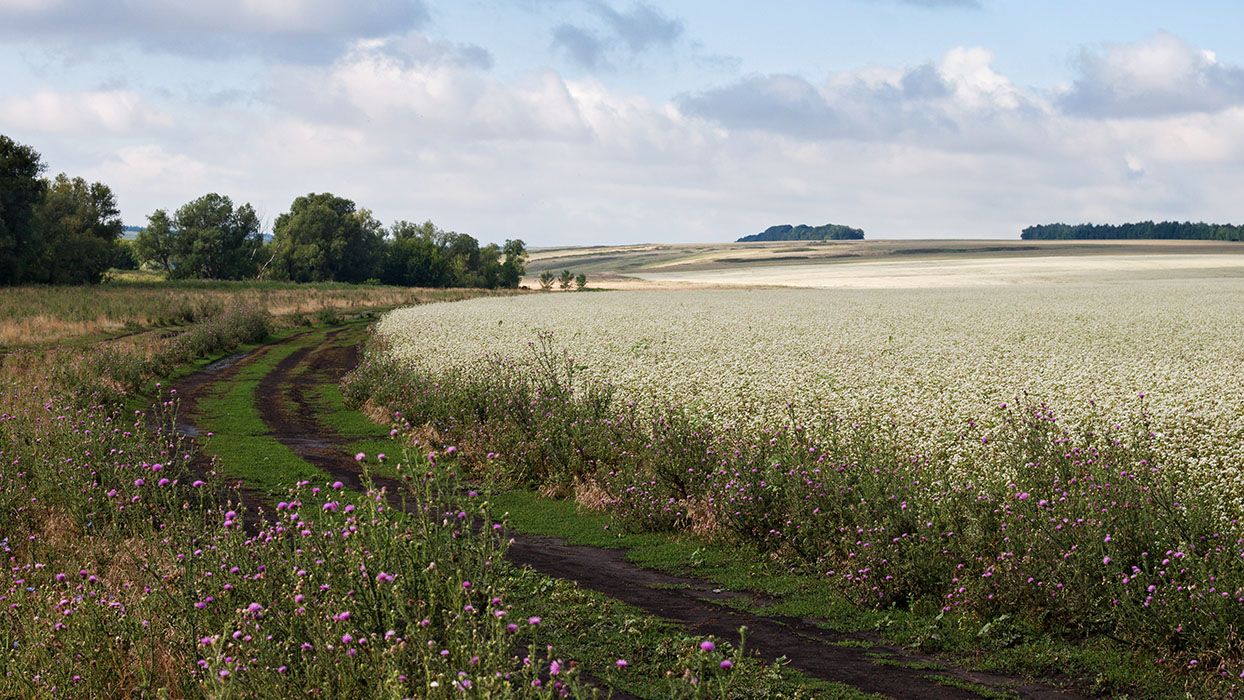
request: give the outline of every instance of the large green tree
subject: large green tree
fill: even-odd
[[[358,209],[353,201],[327,193],[312,193],[295,199],[289,212],[281,214],[276,220],[273,230],[273,274],[299,282],[322,281],[362,282],[379,275],[383,240],[383,228],[367,209]]]
[[[179,208],[173,218],[172,250],[175,260],[171,274],[177,278],[238,279],[253,276],[257,268],[256,255],[262,244],[259,219],[250,203],[235,208],[229,197],[211,193],[193,200]]]
[[[176,241],[172,222],[166,210],[158,209],[148,217],[148,225],[138,232],[134,242],[134,254],[140,261],[152,263],[164,270],[167,275],[172,276],[176,257]]]
[[[39,154],[31,147],[18,143],[0,133],[0,284],[11,285],[22,281],[23,269],[36,251],[34,224],[36,206],[42,201],[47,185],[40,177],[44,167]]]
[[[111,265],[116,242],[122,234],[123,226],[113,193],[103,183],[89,183],[82,178],[71,178],[61,173],[46,186],[45,194],[35,211],[34,226],[37,252],[23,274],[24,281],[54,284],[92,284],[100,282]]]
[[[437,229],[430,220],[420,224],[399,220],[390,227],[391,240],[386,242],[381,278],[384,283],[402,286],[445,287],[451,283],[452,275],[449,264],[437,242]]]

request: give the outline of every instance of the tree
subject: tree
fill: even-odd
[[[133,242],[123,239],[117,241],[113,251],[113,255],[109,267],[119,270],[138,270],[138,261],[135,255]]]
[[[110,188],[101,183],[88,183],[82,178],[70,178],[62,173],[46,186],[45,194],[35,211],[36,254],[23,275],[25,281],[53,284],[94,284],[100,282],[111,264],[115,244],[122,234],[123,226],[115,200]]]
[[[581,291],[587,287],[587,274],[580,272],[575,279],[576,289],[577,291]]]
[[[555,277],[551,271],[545,270],[547,271],[542,272],[539,278],[539,281],[542,291],[551,291],[555,278]]]
[[[0,133],[0,284],[11,285],[22,281],[24,268],[32,253],[36,252],[34,224],[35,208],[43,199],[48,184],[39,178],[44,168],[39,154],[32,148],[18,143]]]
[[[257,267],[256,254],[262,243],[259,220],[252,206],[247,203],[235,209],[230,197],[209,193],[178,208],[173,220],[176,233],[171,237],[175,263],[171,268],[172,275],[179,278],[236,279],[253,276]]]
[[[559,280],[560,289],[565,290],[569,289],[574,279],[573,273],[569,270],[564,269],[561,273],[558,282]]]
[[[148,216],[148,225],[137,234],[134,243],[134,254],[140,262],[151,262],[160,267],[171,277],[173,273],[177,243],[170,219],[165,209],[159,209]]]
[[[390,229],[391,240],[386,242],[383,258],[381,279],[384,283],[403,286],[444,287],[449,285],[452,277],[448,262],[436,241],[437,229],[430,220],[418,225],[399,219]]]
[[[289,212],[280,215],[274,225],[273,251],[275,255],[274,268],[278,275],[298,282],[325,281],[362,282],[377,275],[380,267],[384,232],[379,222],[365,209],[357,209],[354,202],[328,193],[312,193],[295,199]]]
[[[527,259],[525,244],[521,239],[510,239],[505,241],[502,251],[505,259],[501,266],[499,281],[499,286],[513,289],[517,289],[525,272],[525,263]]]

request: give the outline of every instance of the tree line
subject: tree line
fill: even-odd
[[[375,282],[402,286],[516,288],[525,270],[526,250],[522,239],[484,245],[468,234],[442,230],[429,221],[419,224],[400,220],[385,228],[368,210],[332,193],[313,193],[296,198],[288,211],[275,218],[270,241],[264,238],[261,221],[250,203],[235,204],[229,197],[210,192],[170,212],[163,208],[152,213],[130,247],[120,243],[123,227],[114,196],[108,186],[62,175],[50,180],[42,177],[45,167],[37,151],[0,134],[0,284],[84,284],[100,282],[110,267],[139,262],[163,270],[169,278],[234,280],[262,278],[300,282]]]
[[[1062,223],[1029,226],[1021,231],[1021,240],[1086,240],[1119,239],[1133,240],[1156,239],[1244,241],[1244,226],[1234,225],[1167,221],[1161,222],[1145,221],[1116,225],[1102,224],[1098,225],[1090,224],[1069,225]]]
[[[811,226],[804,224],[795,226],[784,224],[769,227],[763,232],[738,238],[736,242],[798,241],[827,240],[862,240],[865,234],[862,229],[836,224],[827,224],[820,226]]]

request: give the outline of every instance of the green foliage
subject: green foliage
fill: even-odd
[[[158,233],[171,240],[171,246],[176,262],[170,272],[173,277],[230,280],[235,280],[253,276],[257,268],[256,256],[261,244],[259,219],[250,203],[235,208],[229,197],[211,192],[178,208],[173,220],[174,232],[171,236],[168,230]],[[157,213],[153,215],[154,223],[164,223],[155,218]]]
[[[103,183],[88,183],[82,178],[71,178],[62,173],[46,186],[44,197],[35,210],[35,238],[31,241],[30,258],[23,275],[25,281],[52,284],[94,284],[100,282],[111,263],[115,243],[122,233],[120,214],[111,190]]]
[[[577,291],[581,291],[587,287],[587,278],[586,274],[581,272],[576,276],[575,281]]]
[[[272,249],[273,259],[272,276],[299,282],[335,281],[359,283],[376,276],[381,263],[383,228],[367,209],[358,209],[353,201],[327,193],[312,193],[295,199],[289,212],[281,214],[274,223]]]
[[[1161,222],[1146,221],[1117,225],[1098,225],[1090,224],[1070,225],[1061,223],[1030,226],[1021,231],[1021,240],[1090,240],[1113,239],[1139,240],[1156,239],[1239,241],[1244,241],[1244,225],[1217,224],[1165,221]]]
[[[547,270],[542,272],[539,278],[540,286],[543,291],[551,291],[555,278],[552,272]]]
[[[814,227],[802,224],[797,226],[785,225],[772,226],[760,233],[739,238],[737,242],[792,241],[817,240],[862,240],[864,236],[864,230],[843,225],[830,224]]]
[[[527,258],[527,254],[524,241],[520,239],[507,239],[502,249],[504,257],[499,282],[502,288],[517,289],[525,270],[525,265]]]
[[[141,262],[154,264],[171,277],[176,257],[175,248],[177,242],[173,232],[173,226],[166,210],[160,208],[148,216],[148,225],[139,231],[134,242],[135,254]]]
[[[135,254],[133,242],[122,239],[116,242],[110,264],[113,269],[130,271],[138,269],[138,261]]]
[[[44,167],[39,154],[30,147],[16,142],[0,133],[0,284],[14,284],[22,281],[24,261],[32,249],[35,235],[34,226],[35,208],[43,198],[47,184],[39,177]]]
[[[561,273],[558,279],[560,289],[565,290],[569,289],[574,280],[574,275],[570,270],[564,269]]]
[[[507,240],[504,249],[492,244],[480,248],[478,240],[466,234],[440,230],[430,220],[418,225],[399,219],[390,229],[390,238],[385,239],[381,277],[383,283],[404,286],[444,287],[516,288],[524,270],[525,248],[522,240]]]

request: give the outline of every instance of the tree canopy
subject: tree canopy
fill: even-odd
[[[23,274],[23,281],[53,284],[94,284],[100,282],[111,265],[117,240],[122,234],[122,221],[112,191],[103,183],[89,183],[81,177],[73,178],[61,173],[47,187],[44,195],[35,212],[35,239],[31,248],[30,261]]]
[[[520,240],[507,240],[503,248],[492,244],[481,247],[475,238],[466,234],[440,230],[430,221],[418,224],[398,220],[393,225],[385,242],[381,281],[396,285],[441,287],[452,286],[496,288],[501,287],[516,288],[524,271],[526,256],[525,244]]]
[[[843,225],[829,224],[814,227],[803,224],[796,226],[785,224],[770,227],[763,232],[739,238],[736,242],[793,241],[828,240],[862,240],[864,236],[864,230]]]
[[[1030,226],[1021,231],[1021,240],[1081,240],[1124,239],[1133,240],[1158,239],[1244,241],[1244,226],[1225,224],[1216,224],[1166,221],[1162,222],[1145,221],[1118,225],[1100,225],[1088,224],[1070,225],[1061,223]]]
[[[211,193],[187,203],[178,209],[172,222],[176,232],[172,237],[176,265],[171,271],[174,278],[239,279],[253,276],[257,268],[256,254],[262,244],[259,219],[250,204],[243,204],[235,209],[229,197]]]
[[[289,212],[281,214],[275,221],[273,232],[273,273],[279,276],[298,282],[337,281],[359,283],[375,277],[379,270],[383,228],[367,209],[358,209],[353,201],[327,193],[312,193],[295,199]]]
[[[23,281],[23,270],[33,250],[35,208],[42,200],[48,184],[39,178],[44,168],[40,155],[31,147],[18,143],[0,133],[0,284],[14,284]]]
[[[312,193],[295,199],[289,210],[275,219],[271,244],[265,244],[259,218],[250,203],[235,206],[230,197],[211,192],[187,203],[171,214],[164,208],[154,211],[131,245],[117,245],[124,229],[113,193],[107,186],[62,174],[50,181],[40,178],[45,167],[38,152],[0,134],[0,284],[42,283],[75,284],[100,282],[111,266],[131,268],[141,263],[158,267],[170,278],[232,279],[267,277],[303,282],[333,281],[351,283],[377,281],[404,286],[517,288],[525,271],[526,247],[519,238],[482,246],[469,234],[439,229],[430,220],[419,224],[399,220],[387,231],[370,211],[332,193]]]

